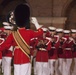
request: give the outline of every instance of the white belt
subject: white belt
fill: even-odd
[[[50,47],[53,49],[55,49],[55,47]]]
[[[44,48],[39,48],[40,51],[48,51]]]
[[[65,48],[65,50],[71,50],[71,48]]]

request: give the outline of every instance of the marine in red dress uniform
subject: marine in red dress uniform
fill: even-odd
[[[2,51],[2,69],[3,75],[11,75],[11,64],[12,56],[12,52],[13,48],[11,47],[12,48]],[[12,28],[10,27],[12,26],[4,26],[4,30],[1,36],[1,38],[3,38],[4,40],[4,42],[10,33]]]
[[[59,36],[54,34],[56,34],[56,30],[55,32],[56,28],[54,27],[49,27],[50,33],[50,38],[51,44],[51,48],[49,52],[49,66],[50,74],[53,75],[55,71],[56,75],[57,74],[58,62],[58,54],[57,54],[60,43],[59,40]]]
[[[2,57],[12,57],[12,53],[11,49],[6,50],[2,51]],[[5,41],[8,36],[6,32],[4,32],[1,36]],[[8,30],[8,29],[7,28],[7,30]]]
[[[67,39],[63,46],[64,54],[65,56],[63,64],[63,71],[62,75],[70,75],[71,73],[70,74],[71,71],[71,67],[70,69],[72,62],[72,56],[73,58],[72,54],[72,50],[73,40],[70,36],[70,31],[68,30],[64,30],[64,37]]]
[[[73,60],[74,60],[73,63],[74,61],[73,68],[72,75],[75,75],[76,73],[76,29],[71,29],[71,36],[73,39],[73,43],[72,50]]]
[[[63,68],[63,61],[65,57],[64,54],[63,48],[62,47],[66,40],[67,39],[63,37],[63,29],[59,28],[57,28],[56,31],[56,33],[59,37],[59,42],[60,44],[58,50],[58,70],[57,68],[58,72],[59,75],[62,74]]]
[[[46,32],[44,32],[43,35],[44,36],[40,36],[37,41],[36,44],[37,53],[36,56],[36,75],[47,75],[45,74],[49,75],[48,61],[49,58],[48,53],[48,49],[49,51],[51,47],[51,43],[50,40],[47,40],[45,34],[46,36]],[[45,27],[43,30],[44,31],[46,29]]]

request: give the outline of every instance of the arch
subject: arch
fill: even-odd
[[[1,18],[0,21],[4,21],[7,14],[12,10],[14,10],[17,5],[21,3],[25,3],[27,1],[25,0],[3,0],[0,5],[1,10],[0,8],[1,12],[0,13]]]
[[[67,19],[65,23],[64,28],[67,29],[76,28],[75,23],[76,25],[75,19],[76,21],[76,19],[73,14],[75,14],[76,10],[75,7],[76,9],[76,0],[71,0],[68,4],[67,6],[66,4],[62,12],[62,16],[67,17]],[[72,15],[71,16],[71,14],[72,14]]]
[[[76,5],[76,0],[73,0],[68,7],[65,12],[65,16],[68,17],[68,14],[72,8]]]
[[[74,0],[68,0],[70,1],[67,0],[66,4],[64,5],[61,13],[61,16],[65,17],[66,12],[70,5]]]

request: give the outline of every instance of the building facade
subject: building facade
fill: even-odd
[[[20,3],[23,3],[28,2],[30,6],[31,10],[31,16],[37,17],[38,20],[40,24],[44,25],[46,27],[50,26],[54,26],[58,28],[62,28],[67,29],[76,28],[76,0],[0,0],[0,17],[1,15],[0,19],[1,21],[6,19],[5,18],[5,17],[8,13],[10,11],[14,10],[14,9],[16,6],[17,5]],[[30,27],[34,28],[33,25]]]

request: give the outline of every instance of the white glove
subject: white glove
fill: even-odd
[[[11,25],[7,22],[3,22],[3,25],[7,26]]]
[[[32,16],[31,21],[35,26],[37,30],[38,29],[42,27],[42,25],[40,26],[36,18],[34,16],[33,18]]]

